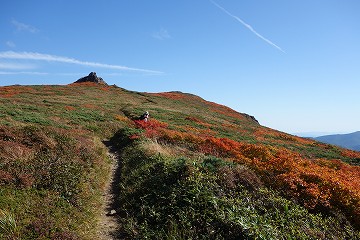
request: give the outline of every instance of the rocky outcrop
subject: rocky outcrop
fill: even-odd
[[[245,113],[242,113],[247,119],[251,121],[260,125],[257,119],[253,116],[249,115]]]
[[[108,85],[102,78],[97,76],[96,73],[97,72],[92,72],[87,76],[79,79],[75,82],[73,83],[79,83],[90,82],[99,84],[104,85]]]

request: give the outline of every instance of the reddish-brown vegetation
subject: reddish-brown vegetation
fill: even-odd
[[[65,106],[65,109],[69,111],[73,111],[77,109],[76,108],[72,106]]]
[[[183,99],[186,97],[183,93],[171,92],[165,92],[161,93],[152,93],[151,95],[155,96],[166,97],[164,98],[172,99],[176,100]]]
[[[17,95],[21,93],[33,93],[34,91],[31,87],[23,86],[3,86],[5,87],[0,87],[0,97],[7,98],[9,98]]]
[[[242,142],[238,142],[227,138],[218,138],[210,136],[196,135],[190,132],[181,132],[168,129],[166,124],[153,119],[149,122],[135,121],[136,125],[145,130],[145,136],[158,139],[160,141],[175,144],[185,144],[193,149],[213,156],[226,158],[239,163],[244,164],[258,173],[264,183],[279,190],[285,195],[295,199],[304,206],[310,209],[320,210],[323,209],[340,208],[358,227],[360,224],[360,167],[356,166],[352,166],[339,160],[307,159],[302,156],[298,153],[279,147],[271,147],[259,144],[251,144]],[[307,143],[311,140],[302,140],[296,137],[290,138],[286,134],[278,136],[287,140],[303,141]],[[350,151],[343,151],[347,156],[358,157],[357,153]]]
[[[241,114],[226,106],[212,102],[206,102],[207,105],[209,105],[211,111],[216,112],[222,115],[235,118],[236,119],[242,120],[246,120],[246,118]]]

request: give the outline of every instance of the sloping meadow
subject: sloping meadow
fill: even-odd
[[[90,138],[86,137],[87,132],[62,130],[51,128],[40,128],[32,126],[16,128],[1,127],[0,132],[1,165],[0,176],[0,201],[1,217],[10,216],[14,222],[12,226],[8,221],[2,222],[2,227],[9,239],[35,239],[39,238],[50,239],[73,239],[84,238],[88,235],[95,234],[91,229],[97,221],[94,221],[102,186],[106,180],[108,166],[104,149],[101,142],[97,142]]]
[[[114,113],[107,116],[109,112],[101,106],[101,102],[94,96],[106,90],[85,85],[81,87],[77,86],[14,86],[0,88],[0,230],[0,239],[97,239],[97,222],[103,189],[109,177],[110,161],[106,154],[107,150],[101,141],[108,134],[112,135],[112,128],[117,129],[121,127],[122,123],[116,119]]]
[[[287,199],[279,191],[268,187],[256,171],[245,164],[238,164],[230,159],[217,157],[194,150],[186,144],[176,144],[162,141],[158,139],[137,137],[139,133],[136,129],[122,129],[112,140],[121,150],[122,167],[119,186],[118,211],[122,228],[121,239],[356,239],[360,237],[360,233],[347,221],[343,214],[339,212],[334,215],[311,211],[294,200]]]
[[[360,153],[285,134],[262,126],[252,117],[215,103],[208,102],[196,96],[177,92],[153,94],[132,92],[113,86],[101,86],[86,83],[63,86],[13,86],[0,88],[0,233],[2,238],[17,239],[96,239],[97,217],[104,183],[108,180],[110,163],[106,156],[106,150],[101,141],[107,137],[121,152],[121,177],[117,202],[121,228],[121,236],[125,239],[255,239],[359,239],[360,199]],[[150,111],[150,119],[147,123],[136,119],[145,111]]]

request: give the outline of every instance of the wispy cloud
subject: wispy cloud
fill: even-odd
[[[6,41],[5,43],[8,47],[13,48],[17,47],[16,46],[14,42],[10,41]]]
[[[0,71],[0,75],[48,75],[48,73],[44,72],[32,72],[26,71],[14,72]]]
[[[258,37],[267,43],[284,53],[285,53],[285,51],[274,43],[260,34],[256,31],[254,29],[251,25],[248,24],[238,17],[232,14],[224,8],[212,0],[209,0],[209,1],[225,13],[239,22],[253,33]]]
[[[7,51],[3,52],[0,52],[0,59],[13,59],[34,60],[54,62],[58,62],[72,64],[80,65],[89,67],[93,67],[111,69],[119,70],[124,71],[133,71],[146,73],[157,74],[163,74],[163,72],[145,69],[138,68],[134,68],[118,65],[114,65],[94,62],[82,61],[72,58],[66,57],[47,54],[38,53],[34,52],[22,52]]]
[[[162,40],[170,39],[171,37],[167,30],[163,28],[162,27],[159,31],[155,32],[154,32],[152,36],[157,39]]]
[[[37,28],[27,24],[17,21],[13,19],[11,22],[16,28],[19,31],[26,31],[31,33],[35,33],[39,31]]]
[[[13,70],[17,70],[32,69],[36,68],[35,66],[30,64],[14,63],[8,63],[0,62],[0,69]]]

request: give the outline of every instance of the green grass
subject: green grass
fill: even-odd
[[[15,239],[19,237],[19,229],[16,222],[14,215],[11,212],[0,210],[0,237],[2,238],[6,238],[11,239],[9,238]]]
[[[148,141],[141,138],[141,142],[134,142],[128,137],[140,135],[143,131],[134,127],[129,119],[137,117],[145,111],[150,111],[150,120],[154,118],[169,125],[169,129],[196,134],[203,134],[210,130],[215,137],[224,137],[237,141],[273,147],[283,147],[309,158],[341,159],[355,165],[359,163],[359,159],[342,156],[342,149],[322,144],[302,144],[285,134],[260,126],[223,107],[212,104],[190,94],[179,94],[182,98],[176,99],[145,93],[139,93],[113,87],[105,89],[101,87],[76,85],[72,86],[42,86],[12,87],[13,96],[5,96],[0,92],[0,239],[96,239],[97,219],[104,183],[109,175],[109,163],[101,140],[113,137],[113,141],[122,153],[122,172],[119,188],[121,194],[118,202],[121,207],[119,211],[124,234],[129,239],[323,239],[357,239],[359,234],[340,213],[330,213],[326,216],[311,212],[277,192],[264,186],[254,172],[243,166],[229,163],[224,159],[207,156],[191,150],[192,143],[162,145],[153,142],[160,150],[150,153]],[[264,131],[264,136],[256,136],[257,131]],[[198,119],[191,122],[188,117]]]
[[[77,135],[69,131],[50,128],[40,128],[36,126],[26,126],[16,130],[6,129],[1,138],[7,142],[8,146],[0,156],[0,186],[0,208],[13,214],[17,224],[17,233],[21,239],[52,239],[56,238],[65,239],[92,239],[95,235],[95,228],[88,228],[96,225],[96,216],[102,187],[108,175],[109,163],[106,159],[104,148],[99,142],[85,136]],[[13,153],[10,145],[18,152]]]
[[[230,163],[218,158],[210,157],[193,158],[181,157],[170,157],[159,154],[149,155],[146,149],[147,143],[126,141],[126,132],[121,133],[113,141],[118,142],[122,150],[122,175],[119,187],[120,193],[118,201],[121,218],[120,220],[126,239],[290,239],[355,239],[360,237],[360,233],[354,230],[351,225],[333,217],[328,217],[312,213],[297,204],[282,197],[276,192],[266,188],[251,170],[241,165]]]
[[[77,124],[85,122],[102,122],[106,119],[103,113],[99,111],[94,111],[86,110],[80,109],[82,110],[70,111],[68,112],[66,116],[66,118],[69,118],[72,122]]]

